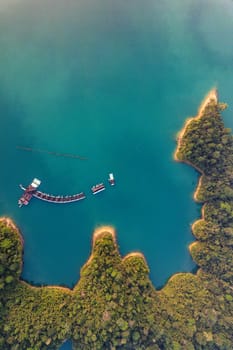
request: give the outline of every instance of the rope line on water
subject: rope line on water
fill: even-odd
[[[87,160],[87,158],[78,155],[66,153],[63,153],[53,152],[45,150],[30,148],[31,147],[16,146],[16,148],[22,150],[31,152],[46,153],[51,155],[63,157],[74,158],[82,160]]]

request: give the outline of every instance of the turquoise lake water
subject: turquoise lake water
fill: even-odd
[[[37,284],[62,284],[72,287],[79,278],[79,270],[90,254],[92,234],[95,227],[104,224],[116,226],[121,255],[137,250],[144,254],[150,268],[150,277],[156,287],[161,287],[174,272],[193,271],[195,267],[187,248],[194,239],[190,230],[190,224],[200,216],[200,206],[191,199],[197,183],[198,174],[190,167],[173,161],[176,134],[182,127],[186,117],[196,114],[199,104],[205,95],[213,86],[218,85],[220,100],[229,103],[229,109],[223,114],[227,127],[233,127],[233,47],[232,43],[233,21],[233,2],[229,0],[213,0],[135,1],[91,0],[42,0],[35,2],[24,0],[0,0],[0,119],[1,123],[0,156],[2,167],[0,175],[0,212],[13,218],[22,231],[25,242],[23,278]],[[28,185],[35,176],[42,180],[41,190],[52,194],[70,194],[82,191],[88,193],[85,201],[67,205],[55,205],[33,200],[28,207],[18,208],[17,201],[21,193],[18,184]],[[17,150],[16,145],[64,153],[79,154],[89,159],[85,160],[57,157],[44,153],[34,153]],[[94,197],[90,193],[90,186],[103,181],[107,182],[108,172],[115,173],[116,186]],[[70,345],[65,345],[64,349],[70,349]]]

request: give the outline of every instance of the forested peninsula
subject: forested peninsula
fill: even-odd
[[[226,108],[226,104],[218,103],[217,90],[211,90],[201,107],[197,116],[188,120],[179,135],[175,158],[196,168],[201,175],[194,199],[203,203],[201,218],[193,224],[192,229],[195,238],[190,247],[190,253],[198,266],[197,274],[179,273],[171,277],[163,289],[156,291],[149,278],[149,269],[143,255],[134,253],[122,258],[118,250],[115,230],[110,227],[102,227],[95,231],[93,238],[92,253],[90,258],[81,270],[81,277],[74,289],[55,287],[35,287],[21,280],[23,244],[22,237],[18,229],[10,219],[2,218],[0,222],[0,350],[33,350],[58,349],[67,338],[72,341],[74,350],[222,350],[233,350],[233,261],[232,257],[233,239],[233,138],[229,129],[225,128],[220,112]]]

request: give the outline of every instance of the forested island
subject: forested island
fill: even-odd
[[[91,257],[81,270],[81,277],[74,289],[55,287],[35,287],[21,280],[23,243],[19,230],[10,219],[4,218],[0,221],[0,350],[33,350],[58,349],[66,339],[72,340],[74,350],[233,350],[233,261],[232,257],[233,239],[233,138],[229,129],[225,128],[220,112],[227,106],[218,102],[216,90],[211,90],[201,107],[197,116],[188,120],[178,137],[178,142],[175,159],[191,165],[200,172],[201,176],[195,195],[196,200],[203,203],[201,219],[193,224],[192,229],[196,240],[190,247],[190,252],[198,267],[197,273],[180,273],[171,277],[163,289],[156,291],[149,278],[149,269],[144,257],[140,254],[134,253],[122,258],[118,250],[115,231],[110,227],[102,227],[95,231],[93,238],[93,245]]]

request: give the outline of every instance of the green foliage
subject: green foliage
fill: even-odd
[[[14,229],[2,221],[0,223],[0,289],[3,289],[8,284],[14,284],[18,279],[21,273],[22,255],[22,245],[19,234],[16,235]],[[1,293],[0,295],[0,301],[1,299]]]
[[[230,129],[225,128],[219,111],[225,109],[226,105],[221,103],[216,103],[212,100],[206,107],[201,117],[191,120],[184,132],[182,140],[180,140],[178,151],[179,160],[189,163],[201,171],[202,175],[198,189],[196,193],[196,198],[200,201],[205,202],[203,209],[203,220],[198,221],[193,227],[193,233],[199,241],[194,245],[192,245],[190,250],[193,257],[196,262],[202,269],[218,278],[233,283],[233,266],[232,251],[233,241],[232,237],[233,221],[233,138],[230,133]]]

